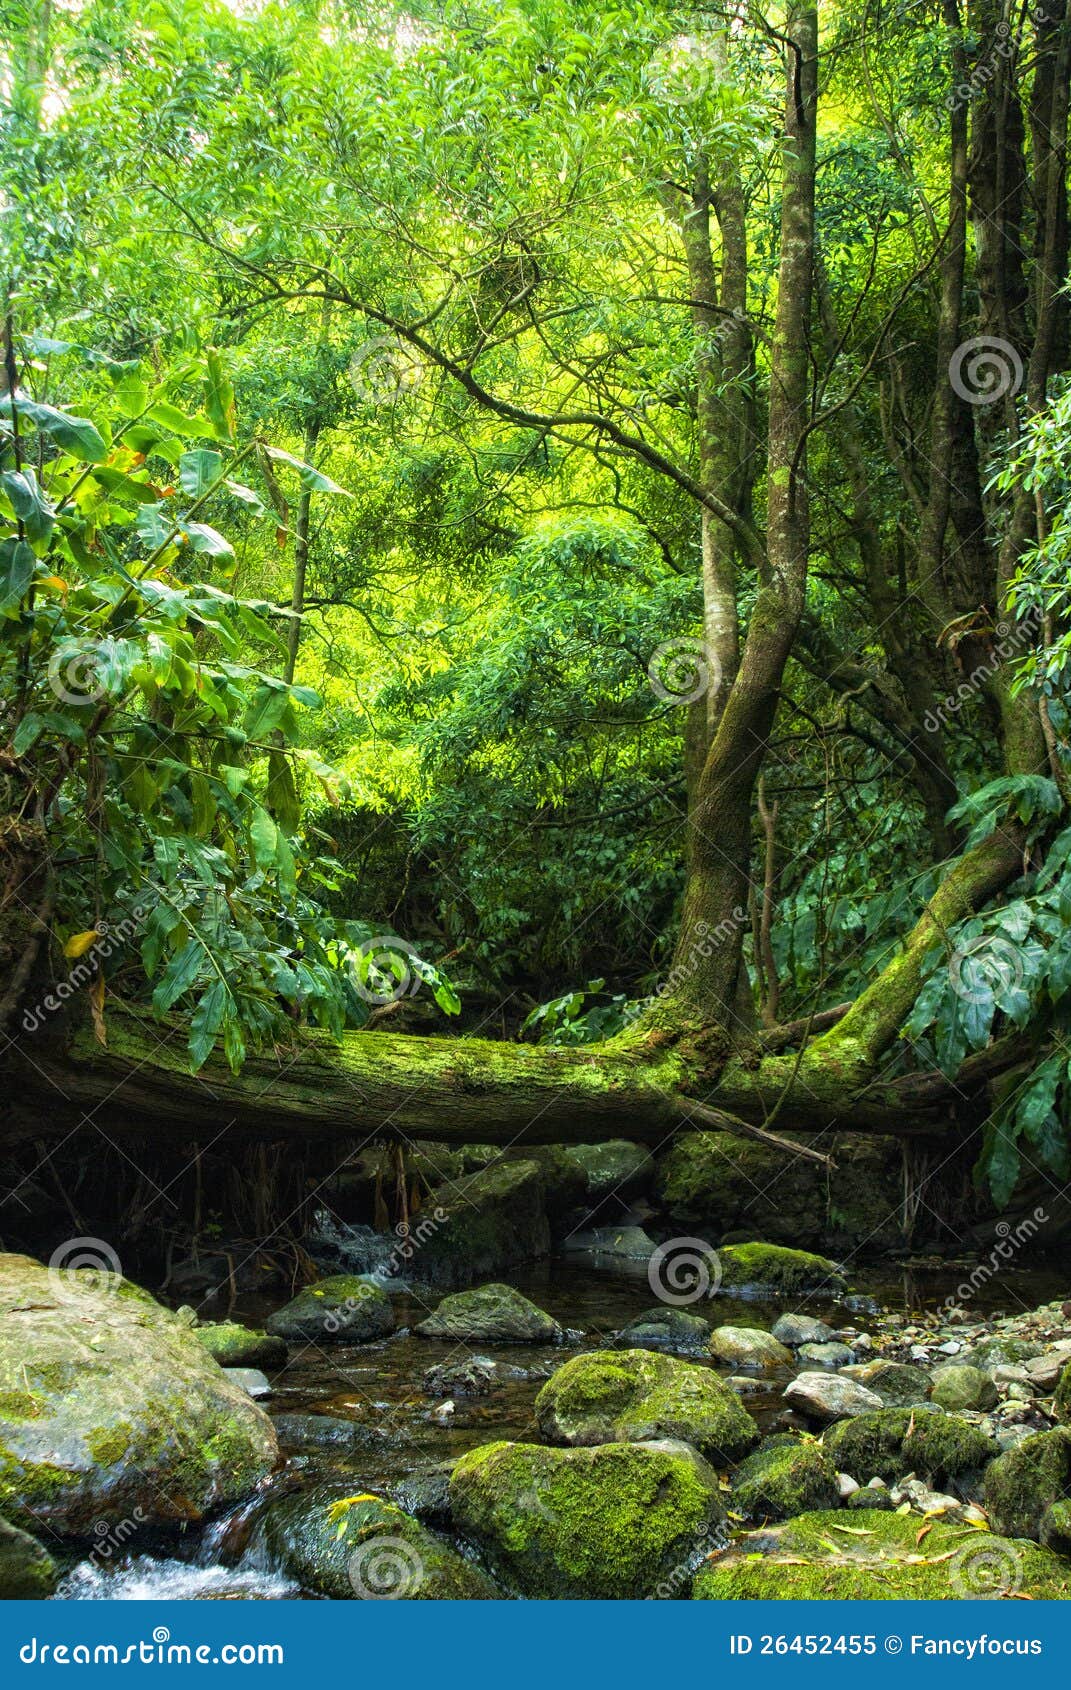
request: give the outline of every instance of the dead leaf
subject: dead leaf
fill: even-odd
[[[68,959],[76,959],[85,954],[100,936],[99,930],[91,929],[75,934],[68,938],[64,946],[64,956]]]
[[[104,1016],[104,1000],[105,982],[103,972],[100,972],[89,989],[89,999],[94,1035],[98,1043],[107,1048],[107,1040]]]

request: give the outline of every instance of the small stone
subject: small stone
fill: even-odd
[[[256,1400],[272,1396],[272,1386],[262,1371],[252,1368],[236,1367],[223,1369],[227,1377],[246,1391],[249,1396]]]
[[[932,1400],[949,1411],[984,1410],[992,1407],[998,1402],[998,1392],[992,1379],[980,1369],[967,1365],[940,1367],[933,1376]]]
[[[786,1401],[795,1410],[812,1419],[825,1424],[880,1409],[883,1405],[881,1399],[876,1393],[841,1375],[805,1371],[792,1381],[783,1394]]]
[[[960,1353],[964,1346],[961,1341],[954,1339],[950,1339],[936,1347],[939,1353],[951,1356]]]
[[[735,1369],[768,1372],[791,1367],[793,1363],[792,1353],[770,1333],[760,1329],[726,1326],[720,1326],[713,1331],[708,1342],[708,1351],[714,1360],[730,1365]]]
[[[800,1362],[806,1362],[833,1369],[837,1369],[854,1362],[854,1350],[844,1344],[837,1342],[826,1343],[809,1343],[800,1346],[797,1354]]]
[[[1018,1382],[1013,1382],[1008,1386],[1007,1395],[1010,1400],[1021,1402],[1030,1402],[1034,1400],[1034,1393],[1028,1385]]]
[[[842,1500],[846,1500],[860,1490],[860,1486],[854,1478],[840,1471],[837,1475],[838,1490]]]
[[[796,1348],[806,1343],[825,1343],[833,1338],[833,1330],[823,1322],[805,1315],[787,1313],[780,1316],[772,1328],[772,1334],[779,1342],[792,1348]]]

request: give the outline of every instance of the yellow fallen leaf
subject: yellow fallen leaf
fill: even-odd
[[[69,959],[76,959],[85,954],[100,936],[99,930],[91,929],[72,935],[66,942],[64,946],[64,956]]]

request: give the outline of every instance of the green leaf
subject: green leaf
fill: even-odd
[[[25,541],[8,539],[0,543],[0,614],[9,619],[19,619],[22,602],[33,580],[36,566],[34,552]]]
[[[222,455],[218,452],[205,447],[182,453],[179,464],[179,480],[184,492],[194,498],[202,497],[220,476],[222,468]]]
[[[20,757],[31,748],[47,725],[44,716],[30,710],[19,722],[12,737],[12,749],[16,757]]]
[[[171,960],[153,993],[153,1007],[156,1015],[164,1015],[194,982],[201,968],[204,957],[204,947],[199,939],[191,938],[186,944]]]
[[[104,460],[108,454],[106,442],[94,425],[87,419],[70,415],[45,404],[39,404],[18,393],[13,406],[20,416],[24,416],[41,431],[47,434],[65,451],[85,462],[98,463]],[[0,395],[0,414],[12,415],[11,394]]]
[[[210,1055],[225,1014],[232,1004],[231,994],[225,982],[217,979],[210,985],[197,1004],[192,1019],[188,1044],[194,1073],[201,1068]]]
[[[282,463],[298,471],[302,485],[311,491],[321,491],[348,497],[352,495],[325,475],[300,459],[279,448],[268,446],[266,450],[268,457],[277,462]]]
[[[258,806],[255,811],[250,826],[250,844],[255,864],[261,868],[276,866],[280,837],[279,830],[275,822],[266,810]]]
[[[285,833],[294,833],[300,824],[301,810],[291,759],[282,750],[273,750],[269,755],[269,772],[266,790],[266,805]]]
[[[217,434],[227,440],[233,440],[236,423],[234,390],[219,354],[215,349],[209,349],[207,355],[207,374],[205,386],[205,408]]]
[[[234,556],[233,548],[223,535],[211,526],[198,522],[183,522],[181,532],[187,539],[193,551],[199,554],[228,559]]]
[[[47,540],[54,523],[54,511],[47,497],[38,483],[35,471],[28,467],[21,472],[9,471],[0,476],[0,484],[10,501],[16,517],[22,524],[26,538],[32,543]]]

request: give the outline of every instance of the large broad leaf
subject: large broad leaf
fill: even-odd
[[[217,979],[208,988],[199,1001],[192,1017],[189,1044],[193,1070],[198,1071],[210,1055],[225,1014],[233,1008],[233,998],[224,980]]]
[[[182,454],[179,464],[179,478],[183,491],[193,498],[198,498],[204,495],[219,477],[222,469],[222,457],[220,453],[207,448],[198,448]]]
[[[186,944],[171,960],[153,994],[153,1007],[157,1014],[164,1014],[195,981],[204,960],[204,948],[199,940],[191,938]]]
[[[321,491],[348,497],[353,496],[324,474],[302,460],[278,448],[268,446],[266,450],[267,456],[275,462],[284,464],[296,470],[303,486],[312,491]]]
[[[227,440],[233,440],[236,423],[234,390],[219,354],[215,349],[209,349],[207,356],[207,373],[205,385],[205,409],[218,435]]]
[[[15,398],[15,410],[54,440],[61,449],[86,462],[100,463],[108,456],[108,448],[104,439],[92,422],[87,419],[70,415],[45,404],[39,404],[18,393]],[[12,412],[11,394],[5,394],[0,397],[0,414],[11,416]]]
[[[54,510],[39,484],[34,470],[28,467],[20,472],[9,471],[0,476],[0,481],[17,518],[22,524],[25,537],[32,543],[47,540],[54,523]]]
[[[181,531],[186,537],[193,551],[207,556],[230,559],[234,557],[233,548],[223,535],[209,525],[197,522],[183,522]]]
[[[0,614],[10,619],[17,619],[21,613],[21,605],[33,579],[35,571],[35,556],[30,546],[25,541],[9,539],[0,543]]]

